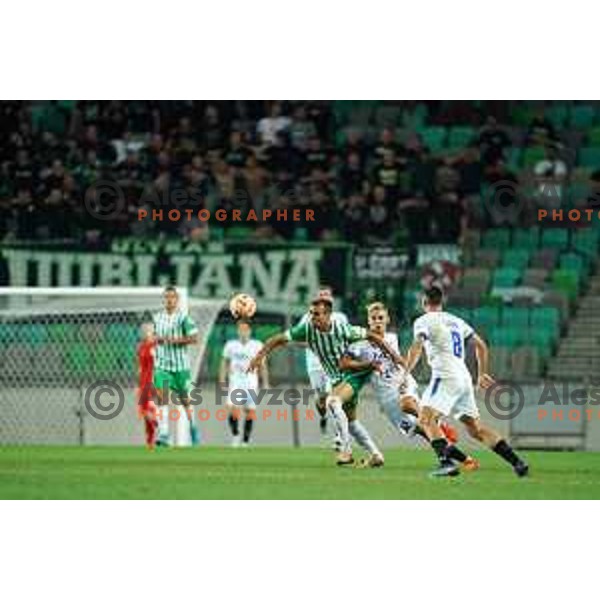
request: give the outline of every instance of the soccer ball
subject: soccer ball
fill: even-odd
[[[248,319],[253,317],[257,309],[257,303],[253,297],[244,293],[238,293],[231,298],[229,305],[230,312],[235,319],[245,318]]]

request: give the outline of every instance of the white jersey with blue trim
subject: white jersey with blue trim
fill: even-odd
[[[471,378],[465,363],[465,341],[474,334],[473,328],[460,318],[444,311],[431,311],[417,318],[413,325],[413,332],[414,340],[423,342],[427,359],[432,372],[432,379],[436,377],[458,379],[466,377]]]
[[[403,382],[405,370],[400,366],[395,364],[379,347],[375,346],[369,342],[361,341],[351,345],[349,352],[350,356],[359,360],[374,361],[378,362],[382,365],[383,373],[374,372],[370,380],[374,386],[398,387]],[[385,332],[384,339],[388,345],[398,354],[400,354],[398,338],[397,334],[392,332]],[[413,378],[409,374],[410,383],[414,382]]]
[[[306,349],[306,366],[308,373],[319,371],[324,371],[316,354],[309,349]],[[333,311],[331,315],[332,321],[342,325],[349,325],[348,319],[344,313],[336,311]],[[297,324],[304,324],[310,321],[310,313],[306,313]]]

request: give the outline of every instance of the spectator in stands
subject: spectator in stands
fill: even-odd
[[[553,144],[550,144],[545,147],[545,158],[536,163],[533,170],[537,187],[536,199],[539,206],[546,208],[560,208],[564,192],[564,187],[568,173],[566,163],[560,158],[557,147]]]
[[[384,128],[381,133],[378,142],[375,146],[373,153],[375,160],[380,163],[384,160],[385,156],[391,154],[396,157],[399,153],[399,148],[395,141],[395,135],[393,130],[389,128]]]
[[[558,140],[556,132],[553,124],[545,115],[544,107],[542,107],[537,111],[535,116],[529,124],[526,139],[526,145],[538,145],[545,146],[553,144]]]
[[[357,243],[361,243],[364,235],[364,226],[366,215],[366,201],[363,195],[357,193],[349,196],[342,209],[342,231],[345,239],[355,240]]]
[[[266,145],[274,145],[278,134],[288,129],[291,124],[291,120],[282,114],[282,107],[280,102],[273,102],[270,108],[269,115],[261,119],[258,123],[256,130],[258,138],[261,144]]]
[[[492,164],[504,158],[504,151],[511,146],[511,142],[510,138],[506,132],[497,122],[493,116],[489,116],[486,121],[484,126],[480,129],[479,136],[479,142],[482,159],[485,164]]]
[[[395,153],[391,150],[383,154],[381,164],[376,166],[373,174],[372,183],[375,188],[382,187],[385,198],[389,205],[395,204],[399,194],[401,182],[401,171],[397,163]]]
[[[376,245],[385,244],[392,244],[392,235],[394,231],[394,223],[393,214],[389,206],[389,202],[387,196],[388,191],[383,186],[379,185],[373,189],[366,211],[366,221],[363,226],[365,229],[366,234],[365,238],[368,243]]]
[[[365,179],[360,156],[357,152],[352,152],[346,156],[346,158],[339,171],[339,186],[342,198],[348,198],[355,194],[360,194],[365,191]]]

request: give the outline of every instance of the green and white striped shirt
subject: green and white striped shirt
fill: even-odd
[[[345,374],[339,367],[339,361],[351,344],[367,338],[367,330],[362,327],[353,326],[336,320],[332,320],[330,330],[326,332],[320,331],[310,322],[301,322],[286,331],[287,340],[308,343],[311,350],[315,353],[328,377],[335,383]]]
[[[198,332],[198,328],[193,320],[182,310],[180,309],[170,314],[163,310],[155,314],[153,319],[155,330],[156,337],[182,337],[194,335]],[[190,366],[187,345],[163,344],[157,344],[156,350],[155,363],[155,368],[168,371],[176,371],[189,370]]]

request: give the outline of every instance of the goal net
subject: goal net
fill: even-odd
[[[143,430],[136,411],[138,375],[136,349],[140,339],[140,326],[161,308],[162,288],[2,288],[0,292],[0,444],[143,444]],[[189,347],[193,377],[199,373],[212,327],[223,307],[223,301],[189,300],[186,289],[180,289],[181,304],[199,326],[199,344]],[[176,445],[189,444],[188,429],[183,418],[170,423]]]

